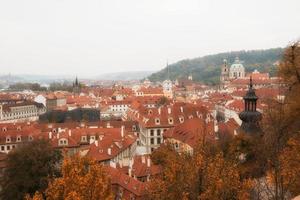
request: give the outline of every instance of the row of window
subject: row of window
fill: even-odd
[[[162,141],[160,137],[156,138],[156,144],[155,142],[155,138],[150,138],[150,144],[153,145],[157,144],[161,144]]]

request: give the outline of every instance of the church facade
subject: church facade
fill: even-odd
[[[245,78],[245,69],[238,57],[236,57],[234,63],[229,67],[228,63],[226,59],[224,59],[223,64],[221,68],[220,82],[220,86],[222,90],[223,89],[232,81],[236,79],[241,79]]]

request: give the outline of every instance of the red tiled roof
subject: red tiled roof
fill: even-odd
[[[182,124],[178,125],[173,128],[170,129],[164,133],[164,137],[167,138],[172,138],[180,141],[183,143],[185,143],[194,148],[197,144],[203,137],[204,136],[211,141],[214,140],[214,135],[213,124],[212,122],[208,123],[207,124],[204,120],[195,118],[196,119],[192,119],[188,120]]]

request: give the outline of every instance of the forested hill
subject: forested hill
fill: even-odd
[[[182,60],[176,63],[169,65],[169,75],[172,80],[183,78],[185,78],[189,75],[193,75],[193,80],[202,82],[210,84],[215,84],[219,82],[219,77],[221,70],[221,66],[224,59],[227,59],[229,66],[234,62],[235,57],[239,57],[243,64],[246,70],[246,72],[250,72],[256,69],[261,72],[268,72],[273,76],[276,72],[276,66],[273,66],[275,62],[280,60],[283,52],[283,48],[274,48],[272,49],[262,50],[238,51],[232,52],[222,53],[200,57],[198,58]],[[162,69],[162,70],[152,74],[148,78],[152,81],[164,81],[167,77],[167,68]]]

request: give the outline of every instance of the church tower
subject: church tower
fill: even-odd
[[[225,60],[224,58],[223,63],[221,70],[220,83],[220,88],[223,89],[224,89],[227,84],[229,80],[229,71],[228,64],[226,58]]]
[[[241,131],[242,131],[248,134],[257,133],[261,131],[259,124],[259,120],[260,121],[262,117],[261,113],[257,111],[257,102],[258,98],[255,93],[255,92],[254,88],[253,90],[252,77],[250,77],[250,81],[249,88],[245,96],[243,97],[245,106],[244,111],[239,114],[239,118],[242,120]]]
[[[167,63],[167,79],[162,83],[164,96],[168,97],[169,98],[173,98],[173,85],[171,79],[170,81],[170,76],[168,61]]]
[[[79,95],[81,91],[80,90],[80,84],[78,80],[77,75],[75,81],[73,84],[73,92],[75,95]]]

